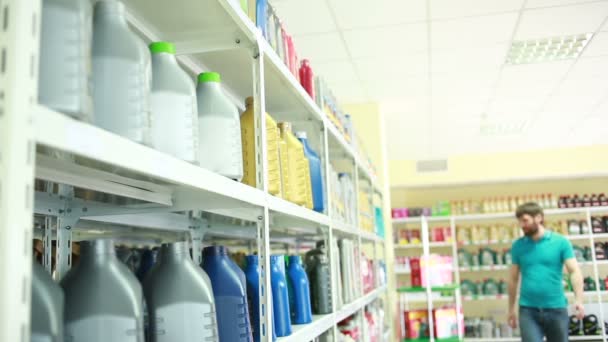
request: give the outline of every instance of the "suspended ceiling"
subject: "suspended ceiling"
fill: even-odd
[[[378,102],[385,118],[389,159],[424,159],[443,158],[459,154],[525,150],[608,143],[608,1],[547,0],[275,0],[272,2],[294,38],[299,55],[310,59],[316,74],[322,75],[342,103]],[[514,41],[563,37],[591,33],[592,38],[576,59],[517,65],[506,64],[508,51]]]

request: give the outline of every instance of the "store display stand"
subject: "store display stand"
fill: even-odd
[[[412,287],[404,287],[396,289],[401,295],[399,312],[402,332],[406,331],[405,318],[402,314],[405,311],[409,310],[409,305],[410,299],[408,294],[425,292],[425,294],[430,337],[424,341],[436,342],[453,342],[462,341],[463,338],[462,333],[463,329],[462,324],[462,320],[458,318],[458,336],[446,339],[438,339],[434,337],[434,326],[435,324],[433,314],[434,304],[436,301],[432,294],[439,293],[443,294],[448,293],[453,293],[452,297],[446,299],[455,303],[456,313],[460,318],[462,305],[461,291],[459,286],[460,282],[458,270],[457,251],[455,244],[453,244],[452,255],[454,274],[454,284],[442,286]],[[428,220],[427,217],[422,216],[419,221],[421,226],[421,238],[422,257],[427,258],[430,256],[430,240]],[[424,269],[426,279],[430,279],[430,267]],[[455,225],[452,223],[451,230],[452,236],[455,237]],[[422,341],[415,339],[404,339],[403,342]]]
[[[0,4],[0,197],[0,303],[0,341],[28,341],[30,328],[30,300],[27,289],[31,288],[32,238],[40,238],[44,244],[44,266],[50,271],[53,254],[56,261],[55,280],[60,279],[71,267],[72,242],[101,235],[136,244],[184,239],[191,243],[194,262],[200,262],[203,238],[221,237],[243,242],[243,246],[256,247],[260,260],[260,331],[271,331],[270,298],[269,258],[272,242],[294,247],[297,254],[301,245],[317,236],[331,242],[336,233],[361,243],[373,243],[375,257],[386,258],[385,238],[360,229],[357,225],[346,225],[325,214],[312,211],[268,194],[268,170],[264,113],[270,108],[279,113],[279,119],[297,123],[314,134],[309,135],[320,153],[327,172],[331,159],[351,160],[358,179],[369,184],[368,192],[383,199],[383,192],[371,170],[308,95],[236,3],[229,0],[180,0],[176,2],[126,0],[127,17],[135,32],[147,41],[167,40],[175,43],[178,61],[191,75],[210,69],[220,71],[228,93],[240,107],[244,98],[253,92],[256,134],[257,188],[247,186],[69,117],[38,104],[36,99],[41,1],[3,0]],[[311,324],[294,327],[294,334],[278,341],[308,341],[331,329],[335,341],[338,321],[358,312],[387,292],[385,284],[328,315],[315,316]],[[128,204],[79,199],[72,194],[75,187],[94,193],[129,199]],[[86,165],[35,153],[37,147],[86,159]],[[58,192],[35,191],[34,179],[61,185]],[[332,265],[332,289],[339,273]],[[44,218],[34,230],[33,215]],[[181,30],[187,28],[197,32],[196,39]],[[328,257],[333,258],[333,244],[328,243]],[[263,335],[261,341],[272,341],[271,336]],[[56,244],[55,252],[50,247],[53,240]]]
[[[423,255],[428,255],[430,249],[451,247],[455,262],[455,279],[458,285],[461,281],[460,273],[465,267],[458,264],[457,250],[460,246],[456,238],[456,225],[463,223],[471,223],[492,222],[497,220],[514,219],[514,213],[492,213],[488,214],[477,214],[436,217],[414,217],[393,219],[394,230],[400,225],[415,225],[421,227],[422,243],[417,245],[395,245],[395,249],[401,249],[422,250]],[[599,307],[599,320],[602,333],[598,335],[582,336],[569,336],[570,341],[605,341],[608,337],[602,323],[608,319],[603,305],[606,301],[603,296],[608,296],[608,291],[600,291],[599,275],[600,277],[599,267],[608,265],[607,260],[597,260],[595,252],[593,252],[591,261],[580,263],[581,268],[592,267],[592,274],[595,281],[595,291],[588,291],[584,292],[585,297],[595,297],[595,302]],[[592,225],[591,216],[601,214],[608,215],[608,207],[584,207],[582,208],[550,209],[544,211],[546,218],[565,217],[572,215],[583,215],[587,225],[590,230],[589,234],[567,236],[568,240],[575,241],[587,240],[589,248],[593,251],[596,243],[599,239],[608,240],[608,233],[594,234],[591,230]],[[453,239],[450,243],[441,242],[428,242],[428,222],[449,222]],[[480,272],[495,271],[508,272],[508,267],[490,266],[484,266],[476,268],[466,268],[466,272]],[[483,342],[519,341],[519,338],[485,338],[481,339],[465,338],[465,341],[485,341]],[[427,304],[430,308],[434,301],[429,299],[429,292],[427,288]],[[455,293],[453,300],[462,302],[462,297]],[[486,299],[492,296],[481,296],[477,298],[469,298],[466,300]],[[496,299],[507,300],[507,294],[492,298]],[[494,244],[492,242],[482,243],[476,244],[482,246]],[[401,274],[409,274],[409,272],[400,271]],[[401,307],[401,311],[408,307]]]

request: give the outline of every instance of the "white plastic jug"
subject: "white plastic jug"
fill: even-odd
[[[98,0],[94,7],[92,56],[93,66],[93,95],[95,118],[95,124],[102,128],[143,144],[150,144],[149,132],[150,124],[150,110],[151,68],[150,55],[146,46],[140,38],[130,31],[125,16],[125,8],[121,2],[114,0]]]
[[[198,75],[197,94],[199,125],[199,162],[202,167],[240,182],[243,176],[243,163],[241,139],[240,117],[237,108],[226,96],[221,88],[221,79],[219,73],[205,72]]]
[[[93,113],[91,87],[91,61],[92,7],[90,0],[44,0],[42,4],[39,74],[39,81],[38,98],[40,103],[53,109],[83,121],[91,122]]]
[[[152,65],[152,87],[150,99],[151,123],[151,137],[152,147],[186,161],[193,163],[198,163],[198,118],[196,96],[196,91],[193,83],[189,76],[179,66],[174,55],[175,51],[173,44],[166,42],[153,42],[150,46]]]

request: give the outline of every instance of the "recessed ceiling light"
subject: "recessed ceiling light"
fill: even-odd
[[[578,57],[593,35],[593,33],[586,33],[577,35],[529,40],[523,41],[513,41],[507,56],[506,63],[514,65],[519,64],[534,63],[573,59]]]

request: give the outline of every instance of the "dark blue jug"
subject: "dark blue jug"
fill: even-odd
[[[156,263],[158,255],[158,250],[152,249],[145,249],[141,254],[139,266],[136,271],[136,276],[141,282]]]
[[[283,255],[271,255],[270,260],[271,279],[273,310],[273,319],[275,331],[278,337],[288,336],[292,332],[291,328],[290,315],[289,300],[286,277],[281,268],[281,262],[284,266],[284,259]]]
[[[248,255],[246,258],[246,267],[245,271],[247,287],[247,293],[252,327],[254,342],[260,342],[260,324],[259,309],[260,305],[259,290],[259,281],[260,279],[258,255]],[[276,340],[276,334],[274,330],[274,324],[273,326],[273,341]]]
[[[303,145],[305,157],[308,159],[309,163],[313,203],[313,209],[318,212],[323,213],[325,208],[324,184],[323,181],[323,170],[320,158],[314,150],[309,146],[306,133],[304,132],[297,132],[297,137]]]
[[[228,249],[223,246],[211,246],[203,249],[203,260],[202,267],[210,278],[215,299],[218,328],[218,333],[220,342],[253,342],[248,307],[245,274],[228,256]]]
[[[306,273],[301,264],[301,257],[293,255],[289,257],[289,264],[287,272],[291,315],[291,322],[294,324],[306,324],[312,321],[311,299],[310,296],[309,281]]]

